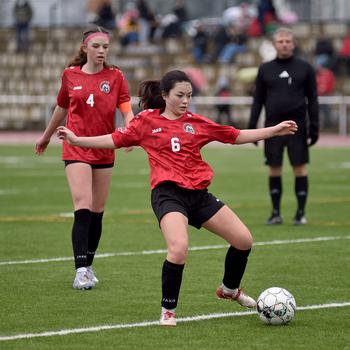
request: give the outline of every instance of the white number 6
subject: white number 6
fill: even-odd
[[[171,147],[173,152],[177,152],[180,151],[180,145],[179,140],[180,142],[179,138],[175,137],[174,137],[172,138],[171,139]]]

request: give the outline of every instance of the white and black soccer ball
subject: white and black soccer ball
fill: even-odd
[[[263,322],[267,324],[278,325],[286,324],[291,321],[294,317],[296,309],[296,303],[295,299],[291,293],[285,289],[280,287],[271,287],[262,292],[258,298],[257,303],[257,310],[260,318]]]

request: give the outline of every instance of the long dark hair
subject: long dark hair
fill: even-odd
[[[67,67],[74,66],[78,66],[82,67],[87,61],[87,56],[86,52],[83,51],[84,43],[85,39],[90,35],[94,33],[102,33],[106,34],[110,36],[109,32],[103,28],[99,26],[90,29],[84,32],[83,35],[82,43],[80,47],[78,52],[73,58],[67,65]],[[107,67],[112,67],[119,68],[115,66],[107,64],[108,63],[104,62],[104,66]]]
[[[138,89],[137,94],[139,98],[139,106],[143,109],[159,109],[164,110],[166,106],[165,100],[163,98],[162,94],[168,94],[175,84],[179,82],[187,82],[192,84],[190,79],[184,71],[178,70],[173,70],[168,72],[163,76],[161,80],[146,80],[140,83]]]

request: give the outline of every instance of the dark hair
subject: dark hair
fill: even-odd
[[[164,111],[166,104],[162,96],[163,93],[167,95],[177,82],[187,82],[193,85],[190,79],[184,71],[178,70],[173,70],[168,72],[163,76],[161,80],[147,80],[140,83],[138,89],[137,94],[140,99],[139,102],[139,106],[144,109],[160,109]]]
[[[100,32],[108,35],[109,37],[110,33],[108,31],[101,27],[100,26],[96,26],[96,27],[90,29],[84,32],[83,35],[82,43],[77,54],[73,58],[68,64],[67,67],[74,66],[78,66],[82,67],[87,61],[87,56],[86,52],[83,51],[84,43],[85,39],[91,34]],[[111,66],[104,62],[104,66],[109,67]]]

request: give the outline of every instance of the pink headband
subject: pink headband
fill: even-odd
[[[107,33],[99,32],[94,32],[96,33],[89,34],[85,39],[83,42],[85,44],[92,39],[98,36],[101,37],[105,38],[103,39],[108,39],[109,41],[109,35]]]

